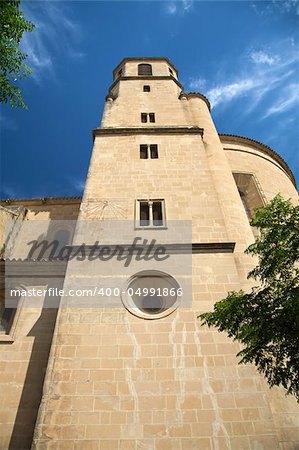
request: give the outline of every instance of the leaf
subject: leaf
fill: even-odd
[[[21,91],[14,83],[20,79],[28,75],[31,71],[29,67],[25,65],[24,61],[27,57],[19,50],[19,44],[24,32],[29,32],[34,29],[34,25],[30,22],[26,21],[22,13],[19,9],[20,1],[2,0],[0,3],[0,35],[1,33],[0,50],[1,55],[0,64],[0,102],[5,103],[9,102],[12,107],[19,107],[26,108]]]

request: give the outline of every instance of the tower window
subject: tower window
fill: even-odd
[[[152,66],[149,64],[139,64],[138,67],[138,75],[152,75]]]
[[[169,68],[169,72],[172,76],[173,74],[173,72],[171,68]]]
[[[154,123],[155,123],[155,113],[141,113],[141,121],[142,123],[146,123],[148,122],[148,118],[149,118],[149,122]]]
[[[158,159],[158,146],[157,144],[153,144],[151,145],[150,146],[150,155],[151,159]]]
[[[149,210],[150,212],[149,204],[148,202],[140,202],[140,226],[149,226],[150,222],[150,221]]]
[[[162,206],[162,202],[160,201],[154,201],[152,207],[153,225],[156,226],[162,226],[163,224]]]
[[[150,92],[150,86],[148,85],[144,85],[143,88],[143,92]]]
[[[140,159],[148,159],[148,146],[143,144],[141,144],[140,147]]]
[[[118,76],[121,76],[123,71],[121,68],[118,72]]]
[[[158,145],[156,144],[146,145],[148,144],[141,144],[140,147],[140,159],[148,159],[150,156],[150,159],[158,159]]]
[[[144,227],[149,227],[153,228],[164,227],[166,226],[165,213],[165,205],[164,200],[159,199],[155,200],[137,200],[136,205],[136,213],[135,222],[137,228]]]

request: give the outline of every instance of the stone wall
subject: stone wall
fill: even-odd
[[[0,448],[4,450],[8,449],[17,450],[27,450],[31,448],[32,438],[38,410],[40,403],[43,385],[57,312],[56,308],[42,308],[46,298],[41,298],[39,307],[33,307],[27,304],[25,299],[20,298],[18,307],[9,330],[0,332],[0,400],[1,404],[0,419]],[[44,200],[38,199],[36,200],[11,200],[7,202],[0,202],[8,209],[15,210],[19,208],[25,209],[26,213],[22,219],[26,221],[43,220],[49,224],[53,221],[75,219],[77,218],[81,199],[54,199]],[[25,256],[28,252],[27,240],[22,237],[22,220],[14,243]],[[4,274],[4,260],[1,264],[1,289],[3,292]],[[39,288],[44,287],[46,281],[41,279]]]

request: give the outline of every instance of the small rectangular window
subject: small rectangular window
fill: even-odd
[[[173,72],[171,68],[169,68],[169,72],[172,76],[173,74]]]
[[[10,295],[8,286],[5,286],[5,268],[0,266],[0,279],[1,283],[0,294],[0,337],[4,334],[10,334],[12,331],[12,327],[15,319],[17,315],[17,310],[20,306],[21,302],[20,294],[16,296]]]
[[[148,159],[148,146],[143,144],[141,144],[140,147],[140,159]]]
[[[143,88],[143,92],[150,92],[150,86],[148,85],[144,85]]]
[[[149,113],[149,121],[153,123],[155,122],[155,114],[153,113]]]
[[[141,121],[142,123],[146,123],[147,121],[147,114],[145,113],[141,113]]]
[[[152,211],[153,217],[153,225],[156,226],[161,226],[163,225],[162,206],[162,202],[160,201],[154,201],[152,207],[153,213]]]
[[[151,145],[150,146],[150,155],[151,159],[158,159],[158,146],[157,144],[153,144]]]
[[[136,228],[145,227],[150,227],[154,228],[162,227],[166,227],[165,211],[165,207],[164,200],[159,199],[155,200],[136,200]]]
[[[140,202],[140,226],[149,226],[150,222],[149,210],[150,210],[148,202]]]
[[[14,317],[16,313],[16,308],[4,308],[2,309],[2,305],[0,305],[0,309],[3,311],[0,311],[0,333],[2,332],[8,334],[12,324]]]

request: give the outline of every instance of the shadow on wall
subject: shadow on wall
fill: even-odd
[[[48,361],[57,314],[58,308],[43,308],[40,316],[28,335],[34,337],[34,341],[21,396],[11,437],[8,450],[30,450],[31,448],[38,411],[42,396],[43,387]],[[61,281],[61,289],[63,284],[63,278]]]
[[[27,336],[34,338],[22,391],[10,440],[8,450],[30,450],[32,445],[33,438],[38,412],[42,397],[44,383],[57,315],[60,298],[56,298],[53,304],[53,296],[47,294],[44,299],[39,318],[34,324]],[[47,289],[52,288],[62,289],[64,281],[65,272],[67,263],[60,265],[59,274],[51,272],[51,264],[55,264],[55,262],[40,262],[37,269],[41,270],[40,275],[34,276],[34,266],[29,272],[28,284],[30,287],[34,282],[41,286],[47,286]],[[50,225],[46,236],[39,236],[39,239],[53,239],[53,236],[64,244],[66,239],[70,240],[72,236],[66,234],[66,230],[57,230],[57,225],[55,220],[51,219],[54,221]],[[26,306],[21,306],[20,316],[26,317]],[[23,272],[24,266],[20,272],[21,278]],[[18,331],[18,321],[16,324],[16,331]],[[41,266],[45,263],[45,267]]]

